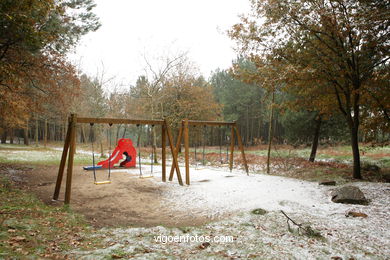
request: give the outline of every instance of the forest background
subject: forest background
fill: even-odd
[[[173,53],[153,59],[144,54],[144,72],[133,85],[123,86],[113,78],[108,77],[103,70],[93,76],[84,74],[68,61],[67,55],[77,44],[82,36],[99,28],[99,20],[93,12],[94,4],[92,0],[82,1],[61,1],[45,0],[17,1],[5,0],[0,3],[0,124],[1,142],[23,142],[28,145],[32,141],[60,141],[64,139],[69,113],[76,113],[80,116],[155,119],[166,118],[175,135],[182,119],[230,121],[237,121],[246,147],[256,146],[270,142],[293,146],[311,146],[315,152],[318,145],[350,144],[353,152],[353,176],[361,179],[359,143],[386,144],[390,136],[390,86],[389,81],[390,5],[382,1],[284,1],[278,0],[252,1],[252,11],[228,32],[237,47],[237,58],[228,70],[216,69],[206,80],[185,52]],[[193,145],[203,142],[210,146],[228,142],[228,129],[208,129],[193,131]],[[99,126],[92,132],[85,126],[78,126],[78,142],[107,141],[106,126]],[[113,138],[121,137],[136,132],[134,127],[117,126]],[[150,145],[160,145],[155,140],[143,140]]]

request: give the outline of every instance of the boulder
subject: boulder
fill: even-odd
[[[331,186],[335,186],[336,184],[336,182],[332,180],[321,180],[319,183],[319,185]]]
[[[331,193],[331,200],[336,203],[352,204],[356,204],[367,205],[368,201],[365,197],[363,193],[358,187],[352,186],[346,186],[333,190]]]

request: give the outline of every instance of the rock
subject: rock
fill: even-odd
[[[389,183],[390,183],[390,173],[386,173],[388,174],[383,174],[382,177],[384,181],[384,182]]]
[[[319,182],[319,185],[331,186],[335,186],[336,184],[336,182],[332,180],[323,180]]]
[[[352,216],[353,217],[358,217],[367,218],[368,216],[367,214],[359,212],[350,211],[344,216],[348,217]]]
[[[259,208],[252,210],[251,213],[257,215],[264,215],[268,212],[266,210]]]
[[[352,186],[345,186],[339,188],[332,191],[331,196],[332,196],[331,200],[336,203],[355,204],[367,205],[368,201],[365,197],[363,193],[358,187]]]
[[[364,164],[362,167],[363,170],[377,173],[380,172],[381,168],[378,166],[374,164],[372,164],[366,163],[368,164]]]

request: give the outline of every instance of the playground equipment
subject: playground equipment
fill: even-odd
[[[106,169],[113,168],[115,164],[117,164],[123,157],[123,155],[130,158],[130,160],[121,162],[120,167],[128,168],[135,167],[136,167],[136,159],[135,159],[137,154],[136,150],[134,147],[130,138],[122,138],[118,140],[118,144],[112,153],[109,154],[109,158],[105,160],[98,162],[97,165],[83,167],[84,170],[88,170],[89,171],[95,169]],[[93,146],[92,149],[93,151]]]
[[[151,125],[161,125],[161,145],[162,149],[161,153],[162,169],[162,181],[166,182],[166,139],[168,136],[168,142],[171,150],[173,166],[176,170],[178,181],[181,186],[183,184],[177,160],[177,154],[174,147],[171,133],[166,121],[167,120],[146,120],[128,119],[106,118],[89,118],[79,117],[75,114],[71,114],[69,118],[68,128],[63,150],[57,178],[53,198],[53,200],[58,200],[62,181],[64,173],[66,161],[68,162],[67,167],[65,194],[64,204],[70,204],[73,169],[74,157],[76,146],[76,125],[79,123],[86,123],[93,124],[97,123],[110,125],[115,124]],[[109,167],[112,164],[108,163]],[[173,176],[169,179],[172,180]]]
[[[119,139],[117,147],[115,148],[110,157],[106,160],[98,162],[97,165],[101,166],[103,168],[110,168],[108,167],[113,166],[116,164],[123,158],[123,154],[126,152],[131,158],[131,160],[120,166],[128,168],[131,167],[135,167],[136,165],[136,150],[133,145],[131,139],[127,138],[122,138],[120,139]]]
[[[176,157],[179,149],[183,138],[184,139],[185,157],[186,181],[185,181],[187,185],[190,185],[189,157],[189,126],[222,126],[231,127],[230,144],[229,168],[232,172],[233,164],[233,158],[235,143],[235,134],[236,134],[239,147],[242,157],[244,165],[247,175],[249,175],[249,173],[246,159],[243,145],[242,141],[236,122],[229,122],[207,121],[199,121],[184,119],[182,121],[177,140],[176,146],[174,151]],[[173,178],[175,169],[174,165],[172,165],[169,178],[170,182]]]

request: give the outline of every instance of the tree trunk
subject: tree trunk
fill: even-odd
[[[45,119],[44,122],[44,147],[48,146],[47,145],[48,130],[47,123],[47,119]]]
[[[24,131],[24,145],[29,145],[28,130],[29,132],[28,128],[29,130],[29,123],[27,119],[26,126],[26,128],[25,126],[23,133]]]
[[[4,144],[6,143],[7,137],[7,129],[5,128],[3,128],[3,133],[1,137],[1,143]]]
[[[350,126],[351,136],[351,142],[353,157],[353,178],[358,179],[362,179],[360,165],[360,155],[359,151],[358,132],[358,127],[354,126]]]
[[[272,99],[270,111],[269,125],[268,138],[268,144],[267,161],[267,172],[269,175],[270,171],[270,157],[271,149],[273,134],[273,113],[274,107],[273,109],[274,103],[275,92],[273,91],[272,95]]]
[[[38,148],[38,139],[39,129],[38,124],[38,120],[36,117],[35,122],[35,144]]]
[[[86,141],[85,133],[84,129],[84,125],[81,125],[80,141],[81,143],[85,143]]]
[[[62,134],[62,140],[65,140],[65,137],[67,133],[66,134],[67,130],[67,120],[65,119],[63,123]]]
[[[9,130],[10,134],[9,132],[10,138],[10,144],[13,144],[14,142],[14,130],[15,129],[11,128]]]
[[[314,162],[315,160],[317,150],[318,146],[319,137],[320,133],[320,131],[322,120],[321,116],[319,116],[319,117],[316,121],[316,125],[313,139],[311,152],[309,160],[310,162]]]

